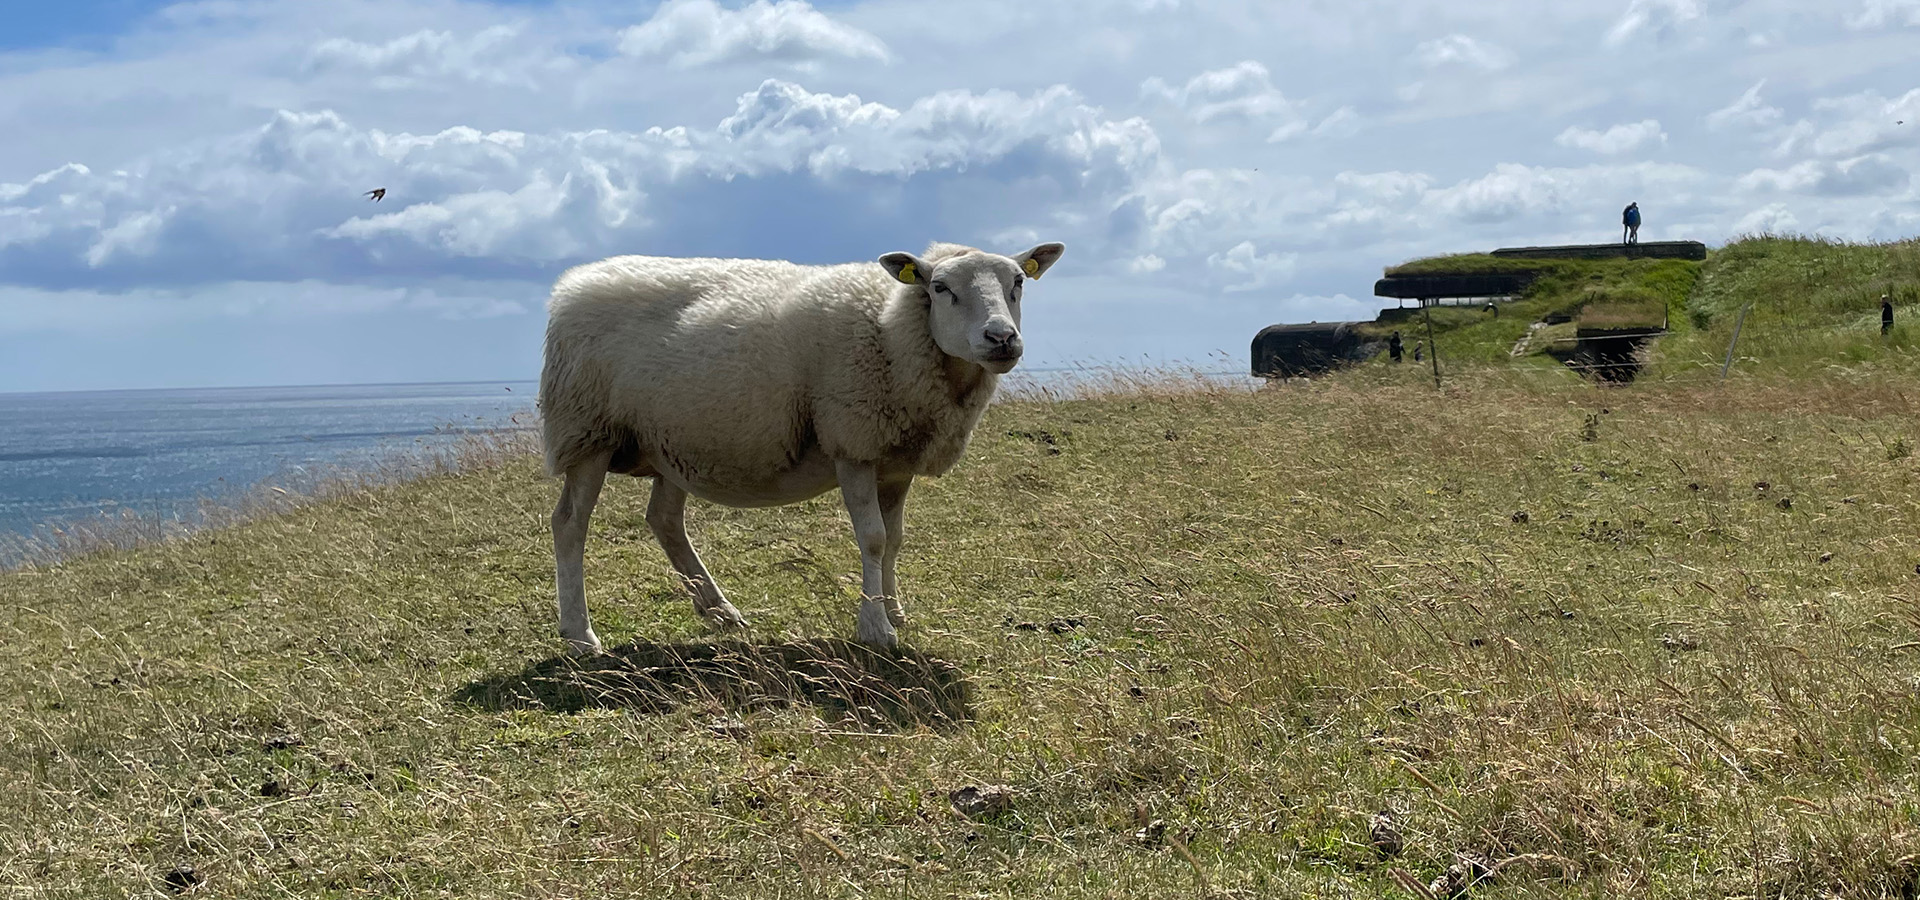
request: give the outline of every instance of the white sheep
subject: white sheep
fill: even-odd
[[[583,552],[589,521],[607,472],[654,478],[646,522],[694,596],[695,611],[718,626],[742,626],[745,622],[711,577],[685,534],[684,507],[688,494],[729,506],[774,506],[802,501],[840,487],[862,557],[862,593],[857,634],[863,642],[891,648],[903,617],[894,570],[903,534],[904,499],[915,475],[940,476],[958,462],[1002,375],[1013,368],[1024,351],[1018,329],[1023,280],[1040,277],[1065,251],[1060,243],[1043,243],[1013,258],[938,242],[923,254],[889,252],[874,263],[810,267],[782,261],[621,256],[573,268],[559,278],[552,293],[540,392],[546,467],[565,481],[552,521],[560,634],[578,654],[601,649],[584,604]]]

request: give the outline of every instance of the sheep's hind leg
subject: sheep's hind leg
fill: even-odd
[[[584,546],[592,513],[604,483],[611,454],[601,453],[578,463],[566,471],[561,495],[552,517],[557,606],[560,633],[574,653],[585,655],[601,652],[601,643],[591,627],[585,600],[583,567]]]
[[[704,566],[690,542],[685,529],[684,509],[687,497],[686,491],[656,475],[646,516],[646,520],[673,567],[693,594],[695,612],[716,626],[731,628],[745,627],[746,623],[739,611],[728,601]]]
[[[904,626],[906,617],[901,601],[896,572],[896,563],[904,541],[904,502],[911,484],[911,477],[894,481],[880,482],[878,496],[887,537],[882,562],[882,587],[887,618],[897,628]]]

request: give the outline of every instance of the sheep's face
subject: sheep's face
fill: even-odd
[[[1013,257],[981,252],[969,252],[930,264],[912,254],[900,252],[885,254],[879,260],[898,281],[918,287],[927,306],[930,332],[937,346],[949,356],[971,362],[997,374],[1004,374],[1016,366],[1024,351],[1019,329],[1022,294],[1027,281],[1039,278],[1064,252],[1063,244],[1046,243]]]

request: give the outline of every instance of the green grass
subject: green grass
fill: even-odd
[[[1702,264],[1684,260],[1527,260],[1496,258],[1485,254],[1467,254],[1415,260],[1385,270],[1387,275],[1532,271],[1539,274],[1519,300],[1500,304],[1498,317],[1477,306],[1439,306],[1431,309],[1433,329],[1443,360],[1478,363],[1508,361],[1515,345],[1534,323],[1555,315],[1571,316],[1581,328],[1657,328],[1672,319],[1672,328],[1683,329],[1687,326],[1686,304],[1698,278]],[[1361,333],[1380,338],[1398,329],[1407,341],[1424,340],[1426,324],[1418,309],[1384,310],[1379,320],[1360,327]],[[1557,365],[1542,352],[1553,345],[1536,338],[1518,364],[1528,367],[1549,367]]]
[[[1506,864],[1474,897],[1911,897],[1920,868],[1920,550],[1920,368],[1882,365],[1833,377],[1746,377],[1708,391],[1654,381],[1608,390],[1496,366],[1453,373],[1438,397],[1414,369],[1377,367],[1254,393],[1187,387],[997,405],[955,475],[915,487],[902,573],[911,615],[907,653],[884,658],[836,640],[853,632],[856,554],[836,498],[776,510],[693,509],[694,540],[755,629],[732,639],[703,630],[647,532],[640,484],[611,483],[588,546],[589,601],[615,657],[578,665],[555,655],[546,519],[557,488],[528,457],[345,495],[237,527],[0,576],[0,883],[34,898],[154,895],[176,864],[194,866],[205,897],[1412,896],[1464,853]],[[951,810],[950,790],[1004,784],[1014,792],[1005,816],[972,822]],[[1396,810],[1406,849],[1389,859],[1368,845],[1369,815]]]
[[[1751,305],[1737,348],[1737,370],[1794,374],[1818,371],[1831,366],[1905,359],[1920,349],[1920,329],[1913,321],[1920,313],[1920,241],[1857,244],[1810,237],[1761,236],[1738,241],[1713,252],[1702,271],[1699,287],[1684,308],[1691,333],[1661,340],[1652,372],[1662,377],[1702,370],[1720,371],[1740,308]],[[1880,335],[1879,297],[1892,292],[1898,321],[1892,335]]]

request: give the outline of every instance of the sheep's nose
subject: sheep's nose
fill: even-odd
[[[1010,323],[997,321],[988,323],[983,333],[985,338],[991,343],[997,345],[1007,345],[1018,339],[1018,332]]]

